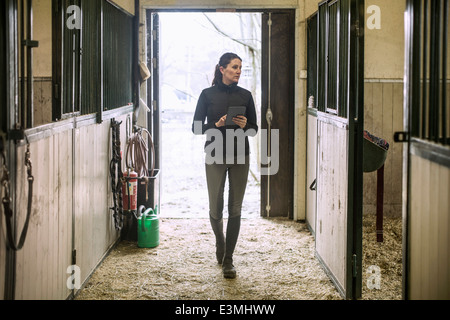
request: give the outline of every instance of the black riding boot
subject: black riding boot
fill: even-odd
[[[232,279],[236,277],[236,271],[233,265],[233,255],[236,245],[240,230],[241,218],[240,216],[236,217],[230,218],[228,220],[226,237],[225,256],[223,260],[223,264],[222,266],[224,277]]]
[[[222,264],[225,252],[225,241],[223,229],[223,219],[218,220],[213,218],[210,215],[210,222],[214,233],[216,238],[216,257],[219,264]]]

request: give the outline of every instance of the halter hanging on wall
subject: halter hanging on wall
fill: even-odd
[[[19,241],[17,244],[14,238],[13,224],[14,212],[11,208],[12,200],[10,190],[10,173],[7,165],[7,161],[5,143],[3,137],[0,147],[2,163],[2,172],[1,185],[3,190],[1,194],[3,194],[2,201],[4,212],[6,219],[6,223],[7,243],[9,248],[14,251],[18,251],[22,249],[26,239],[32,208],[33,186],[34,178],[32,172],[32,166],[30,149],[30,145],[27,138],[27,145],[25,153],[25,160],[24,164],[27,169],[28,191],[27,214],[25,223],[21,232]]]

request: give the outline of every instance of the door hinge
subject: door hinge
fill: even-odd
[[[76,250],[75,248],[72,252],[72,265],[76,265]]]
[[[39,47],[39,41],[26,39],[26,40],[23,41],[22,44],[24,46],[32,48],[36,48]]]
[[[355,254],[353,254],[352,259],[352,274],[355,279],[357,276],[357,255]]]
[[[16,142],[19,141],[23,141],[21,140],[25,139],[25,134],[24,129],[19,125],[21,124],[16,124],[14,128],[9,130],[8,131],[7,138],[8,140],[12,140]]]
[[[403,132],[399,131],[401,132],[395,132],[394,135],[394,142],[398,142],[403,143],[408,142],[410,137],[409,136],[409,132]]]

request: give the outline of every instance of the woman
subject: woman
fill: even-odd
[[[242,59],[234,53],[225,53],[220,59],[216,68],[212,86],[203,90],[199,98],[194,116],[192,127],[194,134],[206,134],[210,133],[217,138],[218,133],[223,141],[222,148],[213,149],[215,159],[223,160],[205,164],[209,201],[209,211],[211,226],[216,238],[216,256],[218,263],[222,265],[223,273],[225,278],[236,278],[236,271],[233,265],[233,255],[240,229],[242,204],[247,182],[249,169],[249,150],[248,135],[252,136],[256,135],[258,128],[254,101],[250,91],[237,86],[241,74],[242,66]],[[229,186],[228,209],[229,213],[226,234],[224,238],[223,225],[224,187],[227,175],[229,180]],[[238,115],[232,119],[235,128],[225,125],[229,106],[245,106],[245,115]],[[228,133],[231,129],[233,133],[245,133],[245,148],[240,148],[236,143],[238,139]],[[205,152],[209,144],[214,143],[214,139],[207,139],[205,146]],[[235,148],[227,148],[227,138],[233,143]],[[246,161],[236,161],[242,158]]]

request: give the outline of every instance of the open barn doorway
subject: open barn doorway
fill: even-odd
[[[209,210],[208,196],[206,182],[203,147],[205,142],[205,136],[197,136],[191,133],[192,120],[201,91],[211,85],[215,67],[224,52],[235,52],[243,59],[243,69],[238,85],[251,91],[254,99],[260,128],[261,92],[261,13],[251,12],[159,12],[159,61],[158,65],[159,81],[160,130],[161,191],[161,216],[172,218],[207,218]],[[260,198],[259,145],[260,135],[250,138],[251,159],[250,171],[242,211],[242,218],[253,218],[260,217]],[[227,216],[228,181],[225,186],[224,203],[224,216]]]

